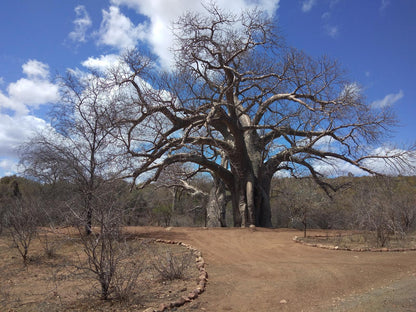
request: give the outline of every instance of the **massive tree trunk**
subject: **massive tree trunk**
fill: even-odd
[[[227,202],[226,195],[226,191],[224,182],[219,179],[215,178],[214,180],[214,184],[210,191],[207,206],[207,227],[226,227],[226,206]]]
[[[226,186],[223,180],[217,176],[212,171],[211,173],[214,182],[209,194],[208,201],[206,209],[207,225],[209,227],[226,227],[226,206],[228,201],[226,193]],[[229,164],[228,159],[225,153],[221,153],[221,168],[227,168],[228,164]]]
[[[269,193],[271,180],[267,179],[255,179],[254,183],[247,181],[246,183],[239,183],[240,187],[236,191],[232,192],[232,199],[234,223],[234,227],[244,227],[252,225],[260,227],[272,227],[271,216],[270,196]],[[245,184],[247,187],[241,187]]]
[[[255,189],[255,214],[256,226],[265,227],[272,227],[271,216],[270,196],[270,192],[271,178],[263,178],[258,180]]]
[[[252,225],[264,227],[272,227],[271,219],[270,192],[271,176],[267,175],[263,167],[263,161],[262,152],[265,147],[261,145],[259,136],[255,130],[251,130],[244,133],[244,138],[246,157],[241,158],[243,165],[242,167],[244,172],[240,177],[238,193],[239,203],[239,209],[242,219],[241,226],[247,226]]]

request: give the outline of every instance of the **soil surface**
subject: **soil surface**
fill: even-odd
[[[46,240],[44,234],[41,241],[35,238],[30,246],[28,266],[24,267],[23,262],[16,249],[12,247],[11,238],[4,236],[0,236],[0,312],[138,312],[177,300],[196,288],[200,272],[197,268],[195,260],[196,255],[187,248],[176,244],[159,243],[147,239],[143,240],[129,235],[123,245],[124,254],[114,253],[115,256],[121,256],[121,260],[118,264],[117,273],[114,277],[109,300],[100,300],[100,293],[101,289],[96,276],[87,269],[87,258],[83,251],[84,246],[78,235],[71,234],[71,229],[63,229],[61,234],[55,233],[48,236],[49,247],[55,246],[55,251],[52,256],[45,255],[44,244]],[[181,274],[182,278],[171,280],[165,275],[170,273]],[[113,244],[114,250],[118,246]],[[164,280],[161,273],[165,274]]]
[[[140,236],[176,240],[190,244],[202,251],[209,277],[206,291],[196,300],[175,311],[258,311],[367,311],[416,311],[416,252],[358,252],[322,249],[294,243],[292,239],[295,235],[299,235],[299,231],[272,229],[212,229],[190,228],[167,228],[142,227],[129,229]]]

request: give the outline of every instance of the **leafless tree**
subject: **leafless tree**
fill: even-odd
[[[307,233],[307,228],[317,226],[314,217],[317,214],[321,215],[322,219],[325,216],[323,212],[328,204],[325,202],[330,200],[322,191],[322,190],[316,187],[311,177],[303,177],[298,179],[286,178],[279,181],[279,188],[277,196],[280,198],[279,204],[285,207],[289,213],[290,222],[287,226],[303,228],[304,236],[305,238]]]
[[[82,228],[85,223],[84,216],[78,215],[74,210],[74,214],[80,225],[79,229],[84,251],[87,257],[87,263],[81,267],[92,272],[99,283],[101,288],[100,294],[102,299],[107,300],[113,291],[115,279],[117,277],[119,286],[122,278],[120,268],[121,262],[127,259],[131,251],[122,233],[122,225],[123,215],[119,186],[114,183],[109,183],[96,189],[93,194],[94,199],[91,204],[93,220],[97,227],[93,229],[89,235],[84,235]],[[139,267],[135,268],[139,271]]]
[[[18,182],[14,180],[10,183],[11,189],[10,196],[8,199],[8,203],[5,214],[6,224],[12,238],[14,247],[16,248],[22,257],[25,267],[28,263],[29,259],[29,248],[34,238],[38,235],[38,231],[40,208],[40,198],[35,194],[31,194],[27,193],[22,196]]]
[[[68,72],[67,76],[61,79],[61,103],[55,106],[51,113],[51,122],[52,128],[38,134],[21,147],[21,163],[25,168],[25,174],[51,184],[65,181],[75,185],[80,196],[82,210],[86,217],[85,229],[87,233],[91,233],[92,208],[93,194],[102,184],[117,178],[126,167],[126,165],[116,152],[117,148],[116,141],[110,134],[112,128],[111,117],[111,105],[115,98],[100,75],[91,73],[87,74],[82,74],[74,72]]]
[[[358,84],[347,80],[338,63],[326,57],[313,58],[296,49],[284,47],[274,26],[274,21],[258,10],[246,11],[239,15],[223,11],[214,6],[208,6],[206,14],[187,13],[174,24],[176,67],[169,73],[160,73],[148,58],[133,50],[124,58],[130,69],[115,79],[118,84],[131,87],[130,101],[125,103],[129,114],[118,118],[123,127],[119,135],[132,157],[143,161],[133,172],[132,177],[148,183],[157,180],[164,168],[174,163],[193,163],[203,170],[210,170],[231,192],[235,226],[253,225],[271,227],[270,188],[272,176],[278,172],[288,171],[293,175],[308,174],[325,189],[330,190],[331,186],[323,181],[319,165],[333,162],[348,164],[371,174],[378,173],[369,163],[373,159],[405,164],[406,154],[400,151],[380,155],[371,152],[396,121],[389,109],[376,109],[365,103]],[[228,162],[228,166],[220,166],[223,159]]]

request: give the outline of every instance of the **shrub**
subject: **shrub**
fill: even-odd
[[[153,267],[157,272],[162,280],[186,279],[186,272],[190,265],[192,261],[193,257],[192,253],[187,252],[176,254],[171,251],[166,251],[164,256],[159,255],[155,256],[152,263]]]
[[[28,262],[28,258],[29,248],[32,241],[37,235],[38,231],[36,219],[38,210],[38,202],[32,198],[15,198],[7,213],[7,223],[13,242],[13,244],[19,252],[22,257],[24,265],[26,266]]]

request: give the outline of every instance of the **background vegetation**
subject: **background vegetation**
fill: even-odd
[[[329,229],[353,229],[375,231],[382,242],[384,235],[404,235],[416,229],[416,177],[401,176],[397,177],[364,177],[338,177],[329,181],[339,190],[328,194],[309,177],[299,178],[274,178],[271,193],[272,220],[275,227]],[[133,226],[140,225],[169,226],[206,226],[206,207],[209,191],[213,182],[208,176],[203,178],[193,178],[188,183],[202,191],[196,194],[185,189],[170,187],[163,181],[151,184],[142,189],[130,189],[128,182],[118,181],[106,188],[104,201],[116,203],[121,225]],[[0,179],[0,201],[1,229],[12,224],[9,216],[24,212],[21,207],[15,205],[18,199],[32,215],[31,220],[38,226],[68,226],[78,224],[74,216],[82,213],[82,199],[75,186],[65,182],[56,182],[52,184],[43,184],[19,177],[13,176]],[[226,216],[229,220],[228,225],[232,224],[232,209],[228,201]]]

